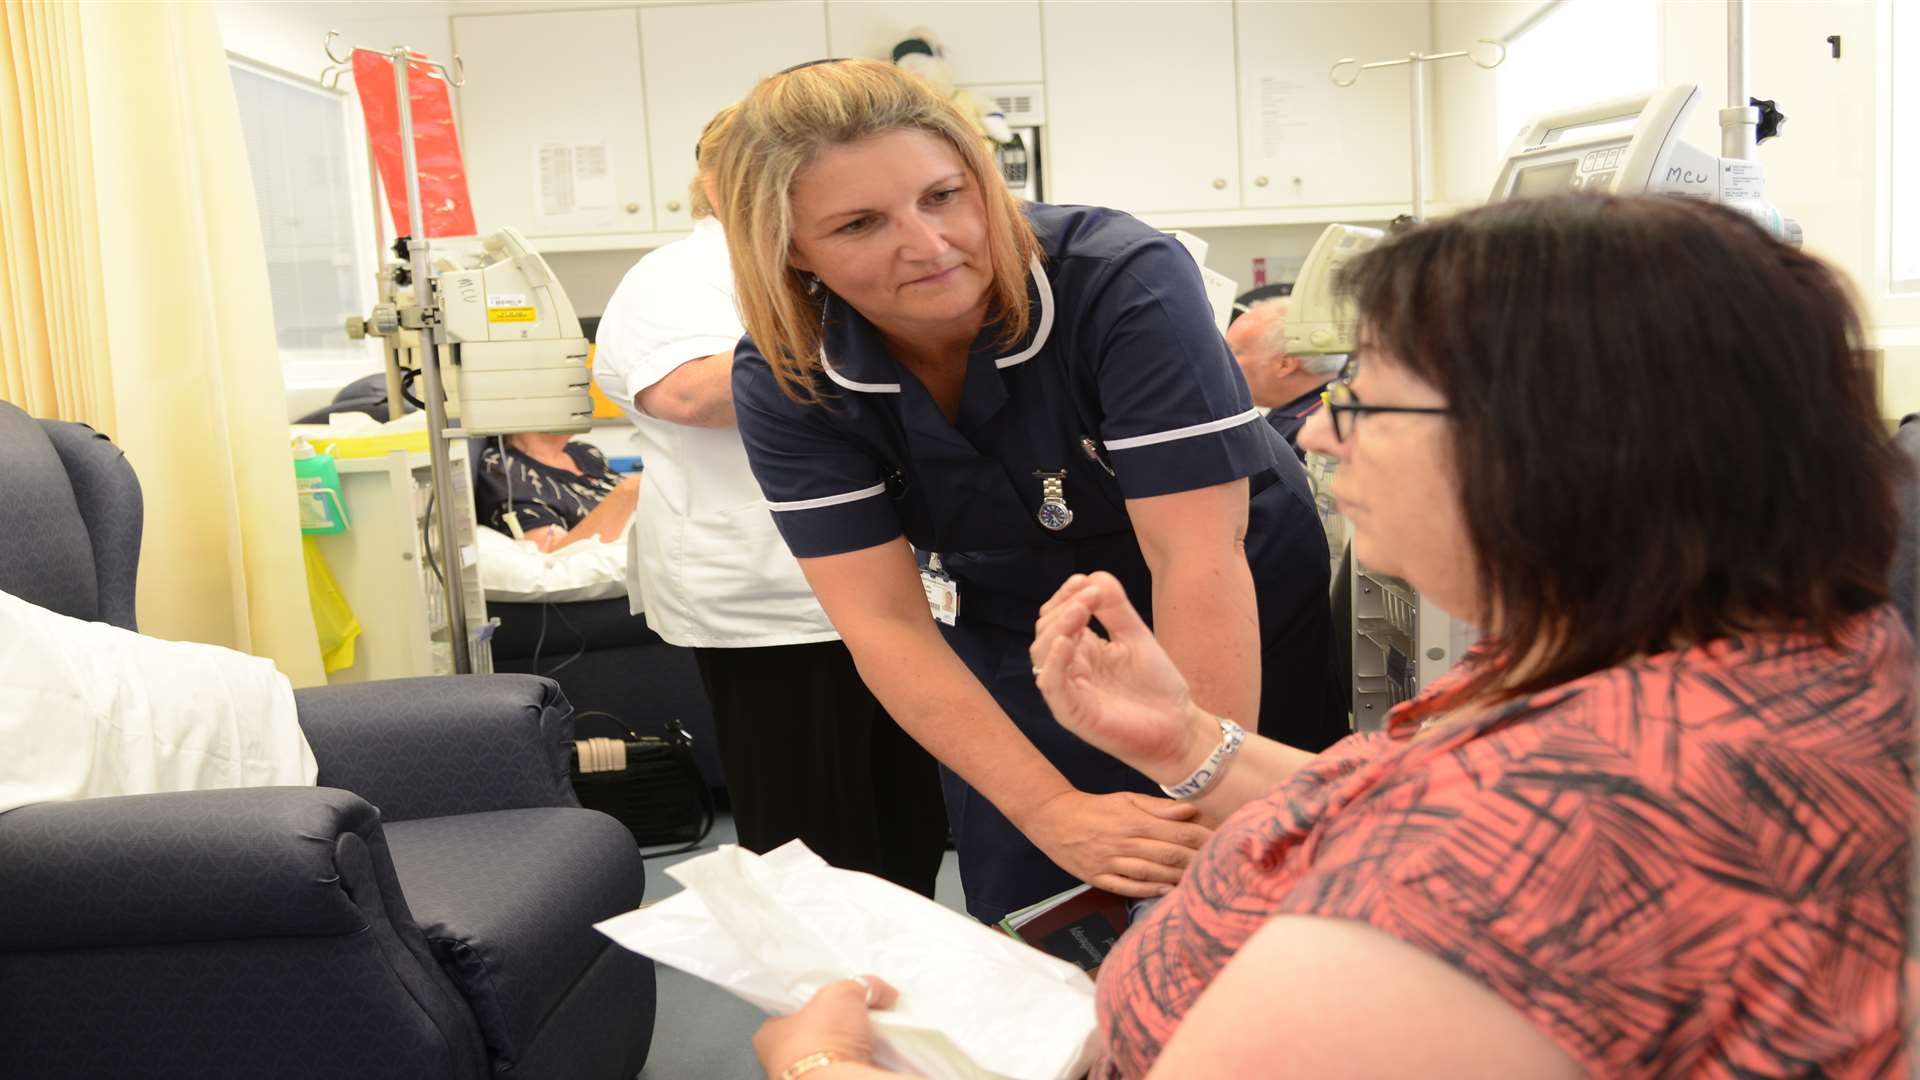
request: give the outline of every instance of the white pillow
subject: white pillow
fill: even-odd
[[[111,625],[73,619],[0,592],[0,781],[0,813],[28,803],[119,795],[256,786],[315,785],[318,766],[297,721],[291,685],[270,661],[216,646],[146,637]]]
[[[626,596],[627,547],[623,539],[607,543],[591,536],[550,553],[542,553],[531,541],[518,541],[488,526],[476,528],[479,576],[487,599],[499,602],[565,602]]]

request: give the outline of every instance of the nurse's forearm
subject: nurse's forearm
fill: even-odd
[[[917,619],[875,620],[863,626],[847,626],[840,629],[867,686],[900,726],[937,759],[993,803],[1018,827],[1045,801],[1073,789],[1066,779],[1015,726],[986,690],[957,657],[922,610]]]
[[[636,394],[634,404],[642,412],[657,419],[685,426],[704,427],[730,427],[736,425],[731,387],[732,351],[688,361]]]
[[[1261,688],[1258,614],[1252,579],[1244,554],[1233,546],[1215,558],[1195,552],[1155,569],[1152,583],[1155,636],[1188,682],[1193,701],[1210,713],[1231,718],[1250,731],[1257,729]]]

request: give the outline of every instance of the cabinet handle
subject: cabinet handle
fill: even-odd
[[[678,212],[681,208],[681,204],[677,201],[669,201],[666,205],[666,209],[670,212]]]
[[[1227,180],[1223,178],[1216,178],[1212,183],[1213,188],[1217,190],[1222,190],[1226,188],[1227,184]]]
[[[626,212],[630,214],[635,214],[639,212],[639,204],[632,202],[625,205]]]
[[[1269,183],[1269,178],[1265,176],[1257,176],[1254,181],[1255,186],[1260,187],[1266,187]]]

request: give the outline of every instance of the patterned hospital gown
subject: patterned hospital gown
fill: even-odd
[[[1423,718],[1446,712],[1457,674],[1394,711],[1388,732],[1351,736],[1265,799],[1243,808],[1214,834],[1180,887],[1125,934],[1101,971],[1098,1002],[1109,1055],[1096,1077],[1143,1077],[1199,993],[1248,938],[1275,914],[1356,919],[1441,958],[1496,992],[1593,1076],[1904,1076],[1900,978],[1908,935],[1909,824],[1913,810],[1912,641],[1890,607],[1852,618],[1831,646],[1813,635],[1753,634],[1635,661],[1515,702],[1483,718],[1413,736]]]
[[[476,516],[482,523],[514,536],[506,518],[512,513],[523,534],[551,524],[570,531],[619,485],[620,478],[612,472],[604,453],[589,444],[571,440],[564,449],[581,471],[574,473],[543,464],[513,446],[507,446],[503,455],[500,440],[488,440],[481,454],[475,498]]]

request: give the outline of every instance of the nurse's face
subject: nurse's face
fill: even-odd
[[[794,225],[792,264],[817,275],[827,287],[886,333],[900,337],[945,336],[977,327],[984,314],[990,275],[983,194],[955,150],[942,139],[921,131],[898,131],[827,149],[796,175],[791,190]]]
[[[1446,611],[1484,628],[1489,625],[1484,613],[1478,611],[1477,576],[1461,501],[1459,480],[1451,444],[1451,417],[1425,413],[1345,413],[1339,417],[1343,438],[1336,438],[1329,410],[1323,407],[1312,415],[1298,436],[1301,447],[1335,458],[1339,465],[1329,488],[1352,527],[1353,556],[1362,566],[1405,579],[1425,598]],[[1437,389],[1376,349],[1358,356],[1351,383],[1355,405],[1444,409],[1446,401]]]

